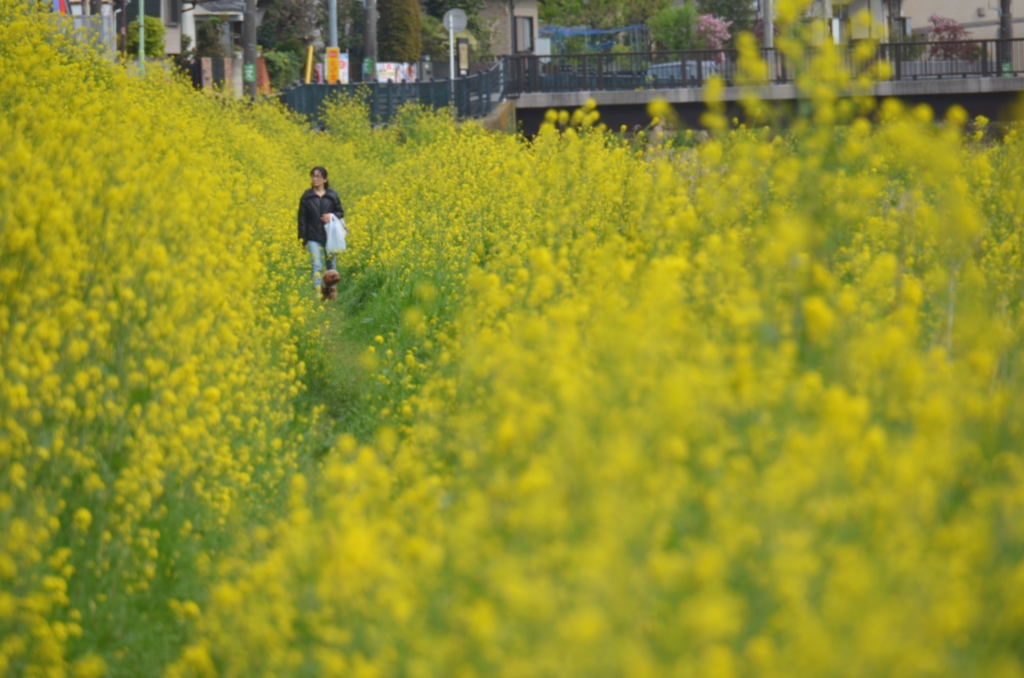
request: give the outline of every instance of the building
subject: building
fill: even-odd
[[[970,39],[977,40],[999,39],[1000,0],[903,0],[904,12],[914,32],[923,32],[929,25],[929,18],[934,15],[955,20],[970,32]],[[1024,0],[1011,0],[1012,23],[1015,36],[1024,36]]]
[[[481,17],[489,24],[494,36],[491,50],[496,57],[522,53],[536,53],[539,23],[538,0],[487,0],[484,8],[481,12]]]
[[[848,43],[852,40],[874,39],[882,42],[899,41],[909,34],[907,17],[904,7],[911,0],[814,0],[809,11],[814,16],[825,20],[829,28],[831,38],[838,44]],[[858,15],[866,12],[871,21],[865,24],[855,20]],[[918,0],[929,4],[933,0]],[[961,0],[949,0],[954,3]]]
[[[176,55],[181,53],[182,0],[113,0],[117,20],[118,32],[122,31],[126,23],[130,23],[138,18],[140,2],[144,2],[144,12],[147,17],[160,17],[165,27],[165,50],[168,55]]]
[[[193,50],[196,46],[197,26],[209,18],[216,17],[224,22],[224,50],[229,56],[240,49],[245,5],[245,0],[112,0],[119,34],[125,26],[123,18],[127,16],[127,23],[137,20],[140,2],[144,2],[145,15],[149,17],[159,17],[165,25],[165,50],[168,55],[182,54],[184,43],[181,37],[188,36],[187,42]],[[266,8],[261,6],[257,13],[257,24],[261,20]],[[71,0],[73,9],[83,0]]]
[[[222,46],[224,55],[233,56],[240,55],[242,47],[245,4],[245,0],[201,0],[187,4],[184,14],[183,33],[189,37],[193,49],[197,46],[198,27],[205,21],[215,17],[223,22]],[[261,21],[265,10],[259,10],[257,14],[257,26]]]

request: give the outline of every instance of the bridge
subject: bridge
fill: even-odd
[[[415,83],[384,83],[365,86],[374,122],[387,123],[401,104],[415,102],[436,108],[452,107],[459,118],[484,117],[505,101],[515,107],[515,120],[528,137],[536,133],[548,109],[578,109],[589,99],[596,101],[602,121],[614,129],[649,124],[647,105],[657,97],[670,102],[685,125],[698,128],[706,105],[707,83],[714,76],[726,84],[722,97],[728,116],[742,116],[741,100],[754,88],[760,99],[781,112],[796,110],[807,103],[797,80],[812,67],[809,52],[799,64],[776,49],[763,49],[760,54],[766,66],[759,79],[741,86],[740,55],[736,49],[705,50],[557,55],[518,55],[504,58],[487,71],[465,78]],[[896,97],[910,104],[927,103],[940,115],[954,103],[965,108],[970,116],[983,115],[996,121],[1016,119],[1024,114],[1016,105],[1024,93],[1024,39],[879,44],[866,54],[855,46],[839,47],[837,68],[854,75],[870,71],[884,75],[857,96]],[[321,102],[334,91],[355,91],[356,86],[304,85],[282,93],[282,101],[315,121]]]
[[[670,102],[681,120],[689,127],[700,127],[700,116],[706,111],[706,86],[710,77],[720,77],[726,85],[721,97],[729,116],[743,117],[740,101],[754,88],[761,100],[782,109],[796,109],[805,98],[796,82],[799,75],[812,69],[810,53],[798,64],[776,49],[760,50],[766,68],[760,80],[740,88],[739,52],[729,49],[676,52],[648,52],[565,55],[547,57],[524,55],[507,58],[508,96],[515,101],[516,117],[526,135],[534,134],[549,109],[577,109],[589,99],[595,100],[603,122],[613,128],[648,124],[647,105],[657,97]],[[1009,120],[1020,114],[1013,109],[1024,90],[1024,39],[944,42],[878,44],[872,54],[858,56],[855,46],[840,47],[838,67],[851,74],[884,70],[889,77],[874,82],[869,91],[857,93],[879,99],[896,97],[910,104],[927,103],[940,114],[955,103],[964,107],[971,116],[982,115],[994,120]]]

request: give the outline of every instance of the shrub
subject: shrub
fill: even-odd
[[[292,52],[278,52],[271,51],[263,53],[272,86],[279,91],[292,85],[301,78],[303,62],[300,56]]]
[[[224,44],[225,30],[224,22],[218,17],[209,17],[197,23],[196,57],[205,57],[222,58],[229,55]]]
[[[208,593],[199,571],[224,551],[243,522],[260,522],[281,498],[274,488],[290,477],[304,448],[292,444],[320,419],[300,402],[306,370],[299,350],[309,339],[316,309],[295,237],[295,207],[310,166],[329,161],[304,155],[309,137],[274,105],[249,106],[203,96],[159,68],[140,79],[73,38],[66,18],[31,11],[29,3],[0,6],[0,73],[32,73],[32,79],[0,78],[0,167],[0,413],[0,674],[159,677],[185,640],[181,623],[206,605]]]
[[[165,34],[166,30],[161,19],[145,15],[144,29],[145,35],[145,51],[147,57],[157,58],[165,56]],[[129,23],[126,34],[127,50],[130,55],[138,56],[139,44],[138,32],[139,26],[137,19]]]
[[[926,107],[858,108],[829,45],[812,53],[797,86],[810,112],[782,132],[728,124],[717,79],[708,90],[710,136],[682,149],[609,135],[591,101],[577,112],[553,111],[530,143],[409,108],[391,126],[373,129],[361,97],[336,97],[325,104],[326,132],[314,132],[271,100],[250,105],[202,95],[156,68],[140,79],[74,40],[62,18],[27,2],[0,9],[0,460],[0,666],[7,675],[152,678],[312,676],[1012,676],[1020,674],[1024,551],[1024,171],[1020,130],[983,143],[985,123],[954,107],[939,125]],[[340,261],[344,286],[335,305],[314,304],[306,258],[295,241],[295,207],[313,165],[326,165],[348,208],[349,249]],[[332,363],[361,385],[343,408],[330,387],[308,395]],[[753,38],[744,37],[737,68],[764,74]],[[336,437],[322,417],[326,407],[345,417]]]

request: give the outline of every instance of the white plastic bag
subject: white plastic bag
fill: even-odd
[[[328,255],[332,255],[339,252],[345,251],[347,247],[346,242],[347,227],[343,219],[340,220],[332,214],[329,221],[326,225],[327,240],[325,249]]]

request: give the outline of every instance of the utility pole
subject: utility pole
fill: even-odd
[[[376,66],[378,53],[377,48],[377,5],[376,0],[365,0],[365,21],[363,77],[365,81],[371,81],[376,79]]]
[[[1011,6],[1011,0],[1001,0],[1000,7],[1000,27],[999,36],[1002,41],[999,48],[999,55],[1000,67],[1004,72],[1008,69],[1012,69],[1012,65],[1008,66],[1012,60],[1011,50],[1013,34]]]
[[[511,29],[510,38],[511,41],[509,55],[515,55],[517,46],[517,37],[515,15],[514,0],[509,0],[510,24]]]
[[[328,0],[329,20],[329,42],[328,47],[338,48],[337,15],[337,0]]]
[[[243,79],[244,91],[253,101],[258,97],[257,78],[257,52],[256,37],[257,0],[246,0],[246,7],[244,15],[243,32],[244,43],[243,52]]]

